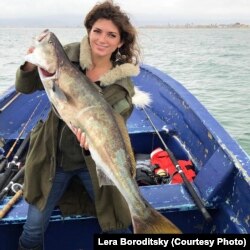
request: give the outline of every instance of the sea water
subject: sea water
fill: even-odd
[[[241,146],[250,156],[250,42],[250,29],[236,28],[227,28],[223,29],[219,28],[195,28],[191,29],[171,28],[139,28],[138,33],[139,43],[141,47],[142,57],[142,61],[163,71],[179,82],[189,90],[208,110],[221,124],[226,130]],[[44,28],[0,28],[0,94],[14,83],[16,70],[19,65],[23,63],[26,52],[31,43],[32,38],[39,34]],[[51,28],[63,44],[71,42],[81,41],[82,37],[86,34],[83,28]]]

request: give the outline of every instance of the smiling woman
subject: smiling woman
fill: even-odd
[[[123,44],[123,41],[121,40],[120,33],[116,25],[112,21],[105,19],[98,19],[94,24],[88,35],[89,37],[89,43],[91,48],[92,54],[92,60],[93,64],[92,68],[87,70],[86,75],[94,82],[98,80],[101,76],[107,72],[113,67],[113,63],[109,60],[111,57],[114,51],[118,51]],[[109,64],[106,63],[107,59],[108,57]]]
[[[43,249],[43,235],[48,225],[51,213],[58,202],[63,215],[82,214],[89,214],[97,216],[102,231],[117,233],[131,233],[129,227],[132,221],[136,233],[149,232],[170,233],[181,232],[178,228],[149,205],[141,196],[134,178],[135,166],[134,158],[125,124],[133,109],[132,98],[136,93],[131,77],[139,74],[139,50],[137,44],[137,34],[128,17],[120,8],[111,1],[105,1],[95,5],[84,20],[88,35],[79,43],[73,43],[62,47],[56,36],[47,29],[36,38],[35,47],[30,49],[25,62],[17,71],[16,88],[20,93],[32,93],[37,90],[45,89],[53,107],[44,123],[40,123],[33,131],[25,165],[24,196],[29,205],[28,213],[19,245],[20,249]],[[100,171],[116,185],[103,185],[103,180],[99,178]],[[77,134],[73,128],[80,128],[84,133]],[[78,176],[82,182],[74,181],[73,176]],[[87,146],[84,150],[80,145]],[[73,188],[78,191],[72,193]]]
[[[156,29],[140,29],[141,40],[143,43],[146,62],[164,71],[169,73],[188,87],[223,123],[234,137],[238,139],[249,153],[249,108],[247,104],[249,97],[249,72],[248,68],[249,62],[249,32],[245,29],[210,29]],[[0,29],[0,48],[1,88],[8,81],[10,86],[13,82],[16,67],[22,62],[24,53],[23,48],[27,40],[41,32],[41,29]],[[90,50],[88,38],[80,43],[69,44],[65,46],[65,50],[70,57],[73,63],[79,67],[80,51],[86,55],[81,65],[88,65],[91,70]],[[53,29],[54,33],[59,34],[60,41],[72,42],[72,38],[77,41],[81,39],[83,31],[82,29]],[[34,73],[35,82],[38,82],[38,76],[35,66],[34,71],[30,69],[25,72],[28,79]],[[118,51],[114,55],[112,62],[117,66],[110,70],[113,74],[115,68],[120,64],[115,62]],[[111,75],[107,76],[96,84],[101,86],[107,78],[111,79]],[[33,86],[35,91],[35,86],[30,84],[26,81],[22,88]],[[72,138],[68,138],[70,146],[77,144],[77,141],[72,143]],[[61,132],[68,128],[58,126]],[[148,4],[144,0],[141,10]],[[103,87],[106,91],[111,86]],[[150,3],[152,8],[157,4]],[[171,6],[163,11],[171,10]],[[50,22],[48,26],[53,26],[53,22]],[[21,67],[25,71],[26,64]],[[119,104],[115,106],[125,107]],[[125,94],[130,91],[125,90]],[[8,43],[8,49],[5,48]]]

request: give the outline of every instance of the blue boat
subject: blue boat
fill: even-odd
[[[198,100],[178,82],[166,74],[148,65],[142,65],[140,75],[133,78],[135,85],[144,91],[150,92],[153,101],[151,105],[144,109],[135,109],[127,124],[133,147],[136,156],[143,156],[146,162],[153,150],[159,147],[173,154],[175,160],[191,160],[196,174],[194,179],[191,183],[184,178],[182,183],[163,183],[152,185],[141,185],[140,190],[149,203],[179,227],[184,234],[250,234],[250,158],[239,145],[224,129]],[[1,160],[11,162],[18,148],[39,120],[45,120],[50,109],[50,104],[44,91],[39,91],[29,95],[17,93],[13,86],[0,97],[0,116]],[[45,250],[60,249],[64,250],[79,249],[93,249],[93,234],[101,232],[96,218],[82,215],[71,217],[63,218],[58,208],[55,208],[49,227],[44,236]],[[0,221],[0,250],[17,250],[17,244],[27,212],[27,203],[20,197]],[[0,209],[4,209],[13,196],[7,195],[1,200]],[[16,141],[14,152],[10,151]],[[5,157],[7,152],[11,152],[11,156]],[[4,175],[4,169],[0,175]]]

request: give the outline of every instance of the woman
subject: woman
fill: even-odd
[[[82,214],[89,214],[97,216],[102,232],[125,233],[129,232],[128,228],[131,223],[130,214],[126,203],[119,191],[113,186],[99,186],[96,174],[94,161],[90,157],[84,134],[77,128],[73,134],[63,121],[59,119],[54,110],[52,109],[46,121],[38,124],[32,133],[28,154],[26,160],[24,187],[24,196],[29,205],[28,216],[19,243],[19,249],[43,249],[43,234],[48,225],[51,214],[55,206],[59,205],[63,215]],[[92,82],[100,87],[105,98],[115,110],[121,114],[125,120],[129,117],[133,109],[132,98],[134,94],[134,88],[130,77],[139,74],[139,52],[136,45],[136,32],[125,13],[120,10],[119,6],[115,5],[109,0],[96,5],[87,15],[84,23],[87,30],[87,36],[79,43],[75,43],[65,46],[65,50],[69,58]],[[16,83],[17,92],[29,93],[43,88],[35,65],[26,62],[17,70]]]

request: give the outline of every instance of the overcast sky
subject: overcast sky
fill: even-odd
[[[152,0],[116,0],[114,2],[120,5],[129,15],[134,24],[138,25],[151,24],[163,25],[168,23],[173,24],[179,24],[192,23],[196,24],[225,23],[233,23],[238,22],[248,24],[250,24],[250,0]],[[18,20],[18,24],[23,20],[33,19],[30,24],[44,24],[51,23],[62,25],[81,25],[84,17],[97,1],[95,0],[0,0],[0,25],[16,23],[14,20]]]

